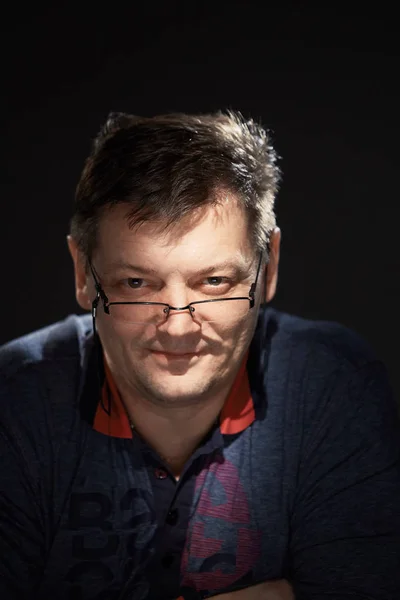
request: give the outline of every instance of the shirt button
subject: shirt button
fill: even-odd
[[[179,514],[177,508],[170,510],[167,515],[166,520],[167,524],[171,525],[175,525],[177,523]]]
[[[162,562],[163,567],[167,568],[171,567],[174,561],[174,556],[171,554],[166,554],[162,559],[161,564]]]
[[[167,472],[164,470],[160,468],[156,468],[154,472],[156,478],[162,480],[167,478],[168,476]]]

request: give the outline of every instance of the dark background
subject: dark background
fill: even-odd
[[[306,7],[300,3],[212,2],[187,2],[105,3],[58,3],[8,6],[1,27],[3,104],[1,200],[1,343],[78,311],[74,297],[72,265],[65,242],[76,184],[91,141],[110,109],[149,115],[171,111],[203,112],[234,107],[272,129],[284,176],[277,203],[278,220],[283,236],[279,291],[274,303],[277,308],[308,317],[337,320],[365,336],[388,366],[397,397],[400,391],[397,343],[399,336],[398,310],[400,305],[398,229],[399,62],[397,16],[381,3],[340,6],[336,4]]]

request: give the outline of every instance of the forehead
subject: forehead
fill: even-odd
[[[244,256],[252,255],[253,251],[250,241],[248,222],[246,215],[243,210],[234,199],[227,197],[215,205],[207,205],[196,210],[189,216],[167,228],[162,221],[146,221],[138,226],[130,227],[128,217],[129,205],[118,205],[105,212],[101,218],[98,228],[96,249],[95,253],[108,260],[129,260],[140,258],[147,260],[184,260],[191,262],[214,260],[217,254],[220,258],[231,257],[237,254]]]

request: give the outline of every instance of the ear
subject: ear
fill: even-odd
[[[267,303],[271,301],[275,295],[278,281],[278,272],[280,253],[281,231],[277,226],[272,233],[270,239],[270,252],[269,261],[265,268],[266,268],[267,275],[265,283],[265,300]]]
[[[85,310],[91,310],[92,302],[89,296],[88,289],[88,281],[86,269],[86,261],[75,240],[69,235],[67,238],[68,247],[74,264],[75,284],[75,292],[77,301],[80,307]]]

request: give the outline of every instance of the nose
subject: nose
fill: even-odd
[[[170,309],[167,319],[158,327],[160,334],[166,334],[170,339],[175,337],[175,340],[181,339],[182,340],[191,338],[193,334],[198,333],[201,329],[199,324],[192,317],[188,309],[180,310],[176,310]]]
[[[162,325],[162,329],[170,334],[179,336],[194,332],[198,330],[199,326],[192,317],[192,311],[190,306],[188,306],[189,301],[187,291],[179,286],[175,286],[174,292],[169,294],[168,299],[165,299],[165,302],[169,303],[170,308],[166,322]]]

